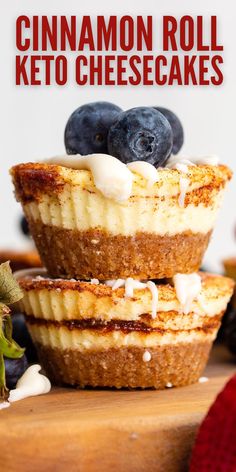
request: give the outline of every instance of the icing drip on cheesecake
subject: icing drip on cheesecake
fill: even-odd
[[[183,208],[185,203],[186,194],[190,183],[189,179],[181,176],[180,179],[179,183],[180,185],[180,194],[178,200],[179,206]]]
[[[134,162],[128,163],[127,166],[130,170],[135,172],[141,175],[143,178],[147,180],[147,187],[150,187],[154,185],[159,179],[159,177],[157,169],[151,164],[147,162],[143,161],[136,161]]]
[[[157,308],[158,302],[158,289],[155,283],[151,281],[148,281],[147,284],[147,289],[148,287],[152,295],[152,309],[151,314],[152,312],[152,318],[155,319],[156,317]]]
[[[10,391],[9,400],[10,403],[16,401],[29,397],[48,393],[51,388],[51,383],[47,377],[39,373],[41,366],[36,364],[29,367],[18,381],[16,385],[16,388]]]
[[[204,156],[195,156],[187,157],[179,155],[172,155],[169,159],[167,163],[166,167],[171,169],[175,169],[184,174],[188,174],[188,166],[205,165],[219,165],[219,159],[216,155]],[[185,198],[190,182],[188,178],[180,176],[180,190],[179,203],[180,207],[184,207]]]
[[[176,154],[178,155],[171,155],[165,167],[167,168],[180,170],[180,168],[178,169],[179,164],[187,166],[204,165],[210,165],[215,166],[219,164],[219,160],[218,156],[214,155],[204,156],[193,156],[189,157],[182,155],[183,156]]]
[[[148,362],[150,361],[152,357],[150,352],[146,350],[144,353],[142,358],[144,362]]]
[[[109,280],[104,283],[109,286],[114,290],[123,287],[125,288],[125,297],[130,298],[134,297],[134,290],[136,289],[140,289],[147,288],[150,290],[152,298],[151,313],[152,319],[156,318],[157,309],[158,301],[158,289],[155,283],[151,281],[143,282],[141,282],[137,280],[130,277],[126,279]]]
[[[147,182],[147,187],[153,186],[159,179],[158,170],[163,170],[163,168],[156,169],[152,164],[144,161],[137,161],[125,164],[118,159],[112,156],[104,154],[93,154],[84,156],[78,155],[70,155],[58,156],[41,161],[50,165],[57,165],[71,169],[80,170],[90,170],[93,176],[94,183],[97,188],[105,197],[121,202],[129,199],[132,193],[133,171],[142,176]],[[195,157],[187,158],[183,156],[175,155],[170,157],[165,167],[172,169],[176,169],[185,174],[188,174],[188,166],[201,165],[218,165],[218,156]],[[180,177],[180,196],[179,198],[180,206],[184,206],[184,200],[188,185],[187,178]]]
[[[95,278],[94,278],[92,279],[91,280],[91,284],[98,285],[99,285],[99,280]]]
[[[173,278],[174,285],[177,297],[179,301],[181,306],[181,310],[182,310],[184,314],[188,314],[191,310],[191,306],[193,301],[198,297],[201,290],[201,277],[196,272],[191,274],[176,274]]]
[[[175,169],[184,174],[188,174],[188,166],[205,165],[218,165],[219,161],[218,157],[214,155],[206,156],[192,156],[189,158],[179,155],[172,155],[169,159],[167,163],[166,167],[171,169]],[[189,186],[190,181],[187,177],[180,176],[180,188],[179,203],[180,207],[184,207],[185,199],[187,191]]]
[[[167,388],[173,388],[173,384],[170,382],[166,382],[168,383],[164,386]]]
[[[188,172],[188,165],[183,163],[177,163],[175,166],[176,169],[181,172],[187,174]]]
[[[51,158],[43,161],[44,163],[58,165],[77,170],[90,170],[93,176],[95,185],[105,197],[121,202],[126,200],[131,196],[132,188],[133,175],[126,165],[116,158],[105,154],[95,154],[93,155],[84,156],[78,155],[69,155]]]

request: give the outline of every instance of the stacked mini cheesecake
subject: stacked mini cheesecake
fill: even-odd
[[[210,237],[226,183],[232,176],[227,166],[218,165],[215,158],[185,159],[178,156],[169,157],[170,149],[174,150],[175,129],[160,111],[141,107],[123,113],[117,110],[117,117],[113,119],[107,136],[108,152],[86,155],[67,155],[39,163],[19,164],[11,170],[17,198],[21,203],[45,269],[18,272],[17,277],[25,295],[21,305],[31,334],[46,372],[54,382],[80,386],[161,388],[185,385],[197,381],[204,368],[223,315],[233,290],[233,283],[229,278],[197,272],[199,268]],[[67,127],[66,139],[73,143],[73,151],[83,152],[88,135],[80,130],[77,149],[73,129],[75,117],[77,126],[81,126],[79,113],[72,116],[72,129]],[[99,113],[98,123],[104,122]],[[134,137],[134,122],[137,129]],[[153,156],[158,160],[152,163]],[[132,154],[135,150],[136,160]]]

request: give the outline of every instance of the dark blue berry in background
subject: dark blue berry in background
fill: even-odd
[[[24,373],[28,367],[28,363],[27,359],[25,355],[22,356],[22,357],[18,359],[14,359],[4,358],[6,377],[6,384],[8,389],[14,389],[18,380]]]
[[[181,148],[183,144],[184,140],[184,133],[182,125],[179,119],[176,115],[176,114],[169,110],[165,108],[161,107],[154,107],[154,109],[162,113],[166,118],[170,124],[173,134],[173,147],[171,152],[174,154],[177,154]]]
[[[153,108],[149,107],[136,107],[124,112],[120,114],[115,122],[111,127],[108,136],[108,150],[109,154],[116,157],[125,163],[141,160],[145,161],[158,167],[164,165],[171,153],[173,142],[173,135],[171,127],[167,119],[159,112]]]
[[[13,335],[12,333],[13,338],[20,346],[25,348],[25,354],[27,358],[28,362],[32,363],[37,362],[37,355],[36,350],[32,341],[25,322],[24,315],[20,313],[15,313],[12,315]]]
[[[22,232],[25,236],[30,236],[30,233],[28,223],[25,217],[23,215],[20,219],[20,228]]]
[[[117,106],[108,102],[96,102],[94,103],[86,104],[78,108],[73,112],[68,121],[65,130],[65,135],[64,137],[66,150],[67,154],[78,154],[85,155],[95,153],[108,153],[107,144],[107,136],[110,127],[122,110]]]

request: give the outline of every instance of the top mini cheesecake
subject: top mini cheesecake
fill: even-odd
[[[163,168],[155,169],[151,164],[139,162],[126,165],[111,156],[98,154],[89,156],[68,156],[52,159],[39,164],[34,163],[22,164],[13,167],[11,171],[17,200],[21,202],[33,237],[41,258],[50,276],[88,280],[95,277],[101,280],[132,277],[139,279],[159,279],[172,277],[175,273],[192,273],[199,269],[213,229],[226,184],[231,177],[231,172],[225,165],[209,165],[209,161],[187,165],[180,160],[175,168]]]

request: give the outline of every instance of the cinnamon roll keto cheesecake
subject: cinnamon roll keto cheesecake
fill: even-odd
[[[16,197],[21,203],[40,256],[51,277],[89,279],[94,277],[101,280],[129,277],[151,279],[171,277],[176,273],[190,273],[198,270],[210,238],[226,184],[231,177],[231,171],[225,166],[216,164],[211,158],[195,160],[195,164],[185,159],[170,160],[170,165],[175,167],[158,169],[146,162],[136,162],[126,165],[113,156],[95,154],[90,156],[68,156],[55,158],[43,163],[21,164],[14,167],[11,172],[15,188]]]
[[[214,157],[196,158],[183,158],[177,154],[183,142],[183,132],[181,123],[173,113],[163,108],[139,107],[123,112],[116,106],[102,102],[81,106],[71,116],[66,126],[65,137],[66,151],[71,154],[50,159],[43,162],[16,165],[11,171],[17,199],[21,202],[40,256],[51,277],[75,278],[88,280],[94,277],[100,280],[133,277],[139,279],[158,279],[172,276],[177,273],[190,273],[198,270],[210,238],[225,187],[231,176],[231,171]]]
[[[24,297],[20,304],[20,308],[25,314],[28,327],[42,363],[51,380],[57,383],[81,386],[88,386],[143,388],[153,387],[159,389],[171,386],[187,385],[198,380],[206,364],[212,343],[216,336],[222,316],[233,291],[233,281],[225,277],[203,273],[184,275],[179,273],[170,281],[164,283],[140,282],[132,278],[99,282],[96,278],[90,282],[49,278],[45,270],[32,270],[16,272],[17,279],[24,293]]]

